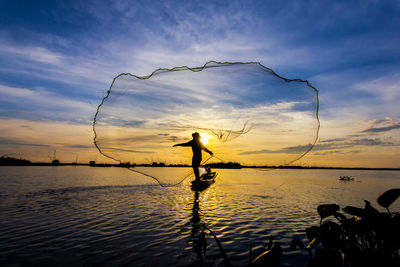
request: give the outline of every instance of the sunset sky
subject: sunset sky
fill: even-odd
[[[321,127],[318,144],[307,156],[301,159],[301,165],[361,167],[400,167],[400,1],[285,1],[30,1],[6,0],[0,2],[0,154],[25,158],[33,161],[49,161],[55,151],[60,162],[110,161],[96,151],[93,142],[92,121],[97,107],[116,75],[127,72],[140,76],[148,75],[157,68],[183,66],[198,67],[209,61],[259,62],[287,78],[300,78],[308,81],[319,90]],[[243,163],[266,163],[264,158],[267,148],[252,150],[253,141],[237,138],[236,151],[222,149],[211,139],[208,145],[211,150],[220,151],[223,160],[237,160]],[[136,154],[128,157],[140,161],[190,162],[190,151],[170,149],[159,152],[154,149],[147,155]],[[315,132],[300,142],[295,137],[274,150],[279,163],[290,157],[290,151],[309,144]],[[252,160],[243,161],[239,154],[253,152]],[[247,103],[253,107],[258,99],[248,98]],[[169,146],[180,139],[170,140]],[[302,128],[293,122],[292,126]],[[304,134],[299,129],[298,136]],[[138,122],[144,118],[135,118]]]

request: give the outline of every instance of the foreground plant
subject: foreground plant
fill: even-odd
[[[329,204],[319,205],[317,210],[321,218],[319,226],[312,226],[306,229],[306,235],[310,242],[306,247],[298,238],[291,241],[291,249],[294,250],[298,247],[307,249],[310,256],[310,261],[308,266],[358,266],[400,266],[400,216],[399,212],[393,213],[389,210],[389,206],[400,196],[400,189],[391,189],[382,194],[377,201],[379,205],[385,208],[388,212],[380,212],[371,205],[369,201],[365,201],[365,207],[361,208],[350,206],[343,208],[342,211],[351,217],[345,215],[339,212],[340,208],[337,204]]]

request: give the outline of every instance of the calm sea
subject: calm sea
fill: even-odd
[[[400,171],[312,170],[282,170],[260,171],[251,169],[231,170],[218,170],[217,181],[206,190],[196,194],[190,188],[189,178],[176,187],[161,187],[154,180],[122,168],[61,167],[0,167],[0,266],[172,266],[219,266],[225,264],[220,249],[209,231],[203,231],[204,224],[216,235],[232,265],[241,266],[247,265],[249,258],[249,250],[252,246],[253,258],[264,250],[270,237],[279,242],[284,251],[282,266],[305,266],[308,255],[301,251],[289,252],[291,238],[296,237],[306,241],[305,228],[320,223],[316,209],[319,204],[336,203],[343,207],[347,205],[364,207],[364,200],[368,200],[377,208],[376,198],[390,188],[400,188]],[[183,168],[157,168],[157,172],[170,177],[169,183],[179,181],[180,177],[174,178]],[[337,179],[342,175],[352,175],[356,180],[344,183]],[[390,209],[394,211],[400,211],[400,199]]]

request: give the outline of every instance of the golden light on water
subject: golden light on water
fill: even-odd
[[[201,142],[205,145],[207,144],[210,137],[209,135],[204,133],[200,133],[200,138]]]

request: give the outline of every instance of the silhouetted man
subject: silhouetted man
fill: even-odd
[[[199,167],[202,160],[202,150],[206,151],[207,152],[211,155],[213,155],[213,153],[204,146],[200,139],[200,134],[196,132],[192,134],[193,139],[191,141],[184,143],[176,144],[172,147],[181,146],[183,146],[188,147],[188,146],[192,147],[193,154],[192,161],[192,166],[196,179],[196,181],[199,181],[200,177],[199,175],[199,171],[198,167]]]

